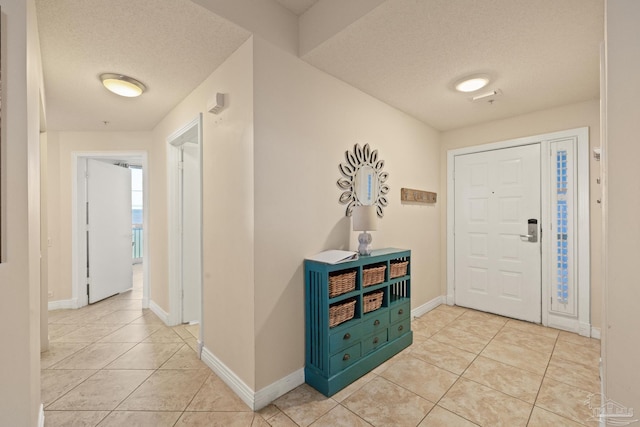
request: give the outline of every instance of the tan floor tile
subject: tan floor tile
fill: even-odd
[[[131,370],[123,371],[99,371],[49,406],[51,410],[112,410],[135,389],[152,374],[152,371],[135,371]]]
[[[178,334],[168,327],[159,325],[154,325],[160,327],[158,330],[143,340],[143,342],[168,342],[183,343],[184,341]]]
[[[244,412],[240,413],[228,412],[184,412],[176,424],[176,427],[182,426],[203,427],[251,427],[254,416],[253,413],[248,413]]]
[[[41,369],[46,369],[52,366],[88,346],[88,343],[65,343],[51,342],[49,345],[49,349],[45,352],[41,353]]]
[[[97,341],[105,336],[110,334],[120,328],[123,325],[111,325],[89,324],[81,327],[72,332],[51,340],[51,342],[80,342],[91,343]]]
[[[131,322],[129,323],[136,324],[155,324],[162,325],[166,326],[162,320],[152,312],[148,312],[137,318]]]
[[[79,327],[78,325],[70,324],[48,324],[48,332],[49,340],[52,341],[72,332],[76,331]]]
[[[429,338],[444,328],[448,323],[436,323],[426,320],[422,318],[418,318],[418,319],[412,322],[411,327],[414,334],[414,342],[419,341],[423,341]]]
[[[184,344],[176,343],[138,343],[131,349],[106,366],[104,369],[157,369],[173,356]]]
[[[347,409],[340,405],[338,405],[315,422],[313,423],[312,427],[373,427],[373,426]]]
[[[592,393],[588,391],[579,389],[559,382],[549,378],[545,378],[535,404],[542,408],[582,424],[589,425],[597,425],[597,423],[587,422],[593,415],[592,411],[586,403],[589,397]]]
[[[376,426],[415,426],[421,421],[434,405],[433,403],[392,383],[384,378],[377,377],[346,399],[343,403],[347,408],[368,422]]]
[[[41,370],[41,399],[45,408],[56,400],[91,376],[97,372],[96,370]]]
[[[600,353],[599,349],[581,345],[566,341],[558,341],[554,349],[553,355],[568,361],[582,364],[591,367],[599,365]]]
[[[398,385],[432,402],[436,402],[442,397],[458,378],[458,376],[450,372],[413,357],[406,357],[391,366],[379,375]]]
[[[595,350],[600,351],[601,344],[600,340],[581,336],[578,334],[565,331],[559,331],[558,341],[565,341],[584,346],[591,348]]]
[[[258,414],[264,419],[267,420],[274,417],[280,413],[281,413],[280,409],[279,409],[272,403],[268,405],[257,411],[255,412]]]
[[[550,356],[550,355],[533,351],[514,345],[494,340],[482,351],[481,355],[488,358],[531,372],[541,375],[545,372]]]
[[[251,427],[271,427],[269,423],[260,416],[256,414],[255,413]]]
[[[490,359],[480,356],[468,368],[463,375],[464,378],[474,381],[511,396],[533,404],[535,400],[543,379],[542,375],[536,374]]]
[[[417,427],[475,427],[477,425],[439,406],[435,406],[429,413],[425,419]]]
[[[155,372],[126,399],[118,406],[117,410],[139,410],[162,411],[183,411],[198,391],[210,373],[206,368],[202,370],[160,370]]]
[[[206,369],[207,367],[197,356],[194,350],[188,346],[183,344],[181,348],[159,368],[162,369]]]
[[[100,369],[102,368],[133,347],[135,343],[93,343],[53,366],[50,369]]]
[[[548,411],[540,408],[536,406],[533,410],[527,427],[582,427],[583,425],[562,417],[558,415]]]
[[[100,339],[98,342],[140,342],[162,327],[159,325],[135,324],[130,324],[122,327],[116,331]]]
[[[512,328],[531,333],[541,335],[552,338],[557,338],[560,331],[556,329],[545,327],[541,325],[519,320],[509,319],[504,328]]]
[[[134,310],[118,310],[101,317],[97,321],[104,324],[112,324],[110,323],[119,324],[126,324],[131,322],[143,316],[142,309],[138,309]]]
[[[472,353],[439,342],[432,339],[430,339],[422,343],[412,346],[411,351],[411,355],[439,367],[447,370],[459,376],[471,363],[475,359],[476,355]]]
[[[460,315],[461,315],[470,309],[454,305],[441,304],[438,306],[433,310],[439,311],[443,311],[449,313]]]
[[[330,397],[337,402],[341,402],[363,386],[370,381],[376,377],[377,375],[370,371],[369,373],[360,378],[349,385],[337,393]]]
[[[426,323],[431,324],[436,324],[441,326],[445,326],[453,321],[459,317],[462,313],[456,313],[441,309],[440,310],[434,309],[424,314],[415,320]]]
[[[495,336],[495,340],[515,345],[528,350],[536,351],[542,353],[551,354],[554,348],[556,342],[556,338],[549,337],[512,328],[504,328]]]
[[[498,315],[493,314],[475,310],[468,310],[460,316],[460,319],[472,319],[480,321],[487,323],[504,326],[509,319]]]
[[[267,419],[268,424],[272,427],[298,427],[298,425],[292,420],[283,412],[280,412],[274,416],[268,420]]]
[[[526,425],[531,411],[532,405],[484,386],[468,380],[460,379],[439,402],[442,407],[480,425],[495,427],[503,426],[507,427],[522,426]]]
[[[274,405],[300,426],[308,426],[337,405],[336,401],[330,398],[325,397],[307,384],[303,384],[282,396],[274,401]]]
[[[109,411],[45,411],[45,427],[95,427],[104,418],[109,414]]]
[[[187,345],[192,350],[197,353],[198,351],[198,343],[196,339],[195,338],[191,338],[189,339],[185,339],[184,341]]]
[[[196,338],[186,329],[185,325],[177,325],[170,328],[174,331],[174,332],[178,334],[183,340]]]
[[[142,309],[141,300],[133,300],[115,299],[113,300],[105,301],[105,305],[110,309],[114,311],[121,310],[135,310],[133,309],[142,310],[144,312],[149,309]]]
[[[590,367],[582,364],[569,361],[560,358],[556,356],[552,356],[545,376],[574,387],[596,393],[600,392],[600,387],[601,383],[599,373],[599,367],[596,365]]]
[[[494,337],[504,326],[501,322],[493,321],[486,321],[485,319],[473,318],[466,316],[461,316],[449,325],[450,327],[455,328],[483,337],[490,339]]]
[[[221,411],[246,412],[251,410],[216,374],[211,373],[201,388],[190,403],[186,410],[189,411]]]
[[[99,425],[99,427],[120,427],[124,426],[147,427],[173,427],[178,419],[181,415],[181,412],[161,412],[139,411],[127,412],[129,411],[112,411]]]
[[[199,339],[200,331],[200,325],[198,324],[188,324],[190,325],[185,325],[184,328],[191,334],[193,338],[198,339]]]
[[[490,338],[481,335],[477,335],[469,331],[450,326],[447,326],[432,337],[432,339],[461,349],[473,353],[478,354],[483,350],[490,340]]]

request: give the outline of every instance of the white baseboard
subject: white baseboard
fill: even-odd
[[[169,314],[163,310],[160,306],[153,301],[149,301],[148,308],[155,314],[167,325],[169,325],[168,318],[169,320]]]
[[[591,330],[591,338],[597,339],[600,340],[601,338],[601,332],[600,328],[594,327],[592,325]]]
[[[208,349],[203,346],[201,357],[202,361],[214,371],[252,410],[256,411],[265,407],[276,399],[304,383],[304,368],[298,370],[262,389],[256,392],[252,389]]]
[[[70,300],[66,300],[50,301],[48,303],[48,309],[49,311],[62,309],[77,309],[78,307],[78,303],[77,299],[68,299]]]
[[[419,317],[434,309],[440,305],[446,302],[447,299],[446,296],[439,296],[416,308],[411,311],[412,318]]]
[[[39,427],[44,427],[45,423],[44,408],[43,404],[41,404],[39,409],[38,426]]]

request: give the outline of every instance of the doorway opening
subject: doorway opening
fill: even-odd
[[[141,299],[142,308],[149,308],[148,263],[148,245],[141,245],[139,261],[145,260],[136,267],[134,276],[132,249],[134,242],[134,234],[132,212],[132,164],[140,171],[142,187],[140,195],[142,208],[140,236],[142,242],[148,242],[148,232],[144,225],[148,222],[147,201],[147,152],[127,151],[123,152],[73,152],[72,167],[73,175],[72,198],[72,294],[74,307],[78,308],[129,290],[136,293],[136,297]],[[135,282],[138,286],[133,290]]]
[[[174,325],[186,323],[202,325],[202,156],[202,114],[199,114],[196,118],[175,132],[167,138],[167,149],[169,192],[169,272],[170,312],[168,316],[169,324]],[[198,348],[202,349],[202,329],[200,326]]]

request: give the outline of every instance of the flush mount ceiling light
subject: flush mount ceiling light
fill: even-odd
[[[141,95],[146,89],[145,85],[136,79],[121,74],[111,73],[105,73],[100,75],[100,78],[105,88],[118,95],[126,97],[136,97]]]
[[[475,74],[477,75],[468,76],[459,80],[455,82],[454,87],[457,91],[467,93],[476,91],[488,85],[490,79],[487,74]]]

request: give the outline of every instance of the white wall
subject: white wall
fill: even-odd
[[[640,3],[636,0],[608,0],[606,8],[606,119],[604,160],[605,172],[605,291],[604,296],[605,323],[603,329],[603,350],[605,395],[609,398],[628,408],[635,409],[635,420],[640,412],[640,371],[638,367],[638,355],[640,351],[640,286],[638,276],[638,261],[640,257],[640,224],[638,220],[640,209],[639,187],[640,179],[640,168],[637,163],[640,156],[640,108],[638,104],[640,64],[640,51],[637,44],[640,39]]]
[[[528,114],[445,132],[441,134],[440,162],[443,166],[440,173],[440,185],[442,224],[440,231],[441,271],[441,292],[446,295],[446,255],[447,251],[446,232],[447,213],[446,209],[447,161],[447,151],[459,148],[501,141],[587,126],[589,127],[590,148],[600,147],[599,100],[593,100],[532,113]],[[591,326],[601,327],[601,260],[602,256],[601,205],[597,202],[601,197],[601,186],[595,182],[599,175],[600,164],[590,155],[590,181],[591,259]]]
[[[3,320],[0,327],[0,379],[0,426],[36,426],[40,404],[39,339],[40,288],[39,249],[40,244],[39,225],[39,109],[41,69],[34,1],[6,0],[2,5],[2,132],[2,202],[3,206],[2,261],[0,265],[0,285],[3,290],[3,296],[0,300],[0,310]]]
[[[384,170],[389,173],[389,204],[373,238],[373,247],[396,247],[412,249],[412,304],[414,308],[440,295],[440,254],[438,242],[440,225],[440,201],[435,206],[401,205],[400,187],[438,191],[440,171],[438,133],[424,124],[332,77],[256,37],[254,49],[255,72],[255,281],[256,391],[304,366],[304,292],[303,261],[305,257],[330,248],[355,249],[357,233],[352,233],[350,219],[345,217],[345,206],[337,203],[341,192],[335,183],[340,177],[338,164],[345,161],[344,153],[355,145],[369,143],[385,161]]]
[[[167,137],[193,120],[199,112],[203,112],[203,293],[203,318],[204,346],[229,368],[250,387],[254,387],[255,359],[253,314],[254,310],[253,241],[253,78],[252,68],[253,42],[249,39],[183,101],[170,112],[153,130],[153,155],[150,163],[156,169],[163,169],[166,177]],[[207,105],[218,92],[225,94],[227,106],[219,116],[207,113]],[[163,219],[166,228],[167,199],[165,193],[161,201],[155,200],[154,209],[164,210]],[[166,235],[163,240],[156,239],[156,244],[168,254]],[[162,258],[163,265],[168,265],[165,254]]]

